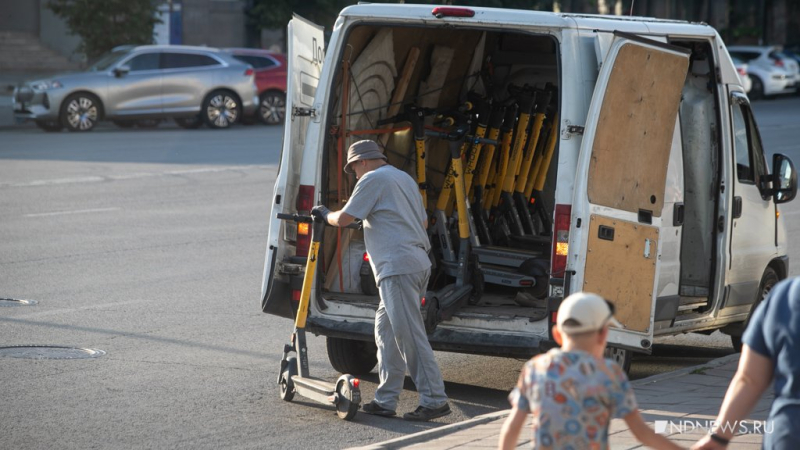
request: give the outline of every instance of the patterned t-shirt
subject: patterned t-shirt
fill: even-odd
[[[586,352],[553,349],[546,353],[538,355],[525,364],[516,387],[509,396],[510,403],[523,411],[527,411],[533,415],[533,445],[535,449],[608,449],[608,427],[611,419],[624,417],[637,409],[635,396],[627,376],[618,364],[609,359],[598,359]]]

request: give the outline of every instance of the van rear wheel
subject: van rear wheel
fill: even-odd
[[[765,271],[759,286],[759,290],[755,301],[752,306],[747,318],[741,329],[743,333],[746,329],[755,310],[760,304],[769,294],[770,292],[779,281],[779,278],[775,270],[770,267],[768,267]],[[737,333],[738,335],[731,334],[731,342],[733,347],[736,352],[741,352],[743,344],[742,339],[742,335]]]
[[[377,363],[377,347],[375,343],[366,341],[331,337],[327,337],[327,350],[329,361],[334,369],[343,374],[360,375],[358,376],[369,374]]]
[[[618,363],[625,373],[629,373],[631,365],[633,353],[631,350],[615,347],[607,346],[604,352],[604,357],[611,359]]]

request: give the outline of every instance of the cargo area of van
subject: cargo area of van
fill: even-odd
[[[356,183],[355,177],[341,170],[349,144],[365,138],[381,143],[390,164],[407,172],[420,183],[429,217],[432,252],[436,261],[429,286],[436,291],[457,280],[443,268],[443,259],[458,257],[458,249],[451,250],[441,234],[448,233],[449,245],[456,248],[458,242],[456,197],[449,186],[448,172],[452,167],[449,139],[431,134],[452,132],[460,126],[467,134],[459,143],[472,222],[470,230],[473,258],[479,258],[484,284],[479,295],[454,314],[458,317],[522,318],[536,322],[545,316],[551,241],[555,172],[557,123],[559,74],[556,41],[552,36],[495,31],[407,26],[354,26],[348,34],[331,93],[328,129],[334,130],[324,144],[322,199],[333,210],[342,209]],[[375,309],[379,301],[368,263],[361,231],[327,229],[324,241],[324,285],[321,296],[329,306],[341,303]],[[412,114],[419,114],[428,134],[424,141],[424,159],[418,158]],[[505,178],[513,180],[507,196],[500,196]],[[519,107],[520,98],[527,96],[530,105]],[[475,136],[491,140],[476,143]],[[424,163],[424,176],[417,168]],[[343,86],[344,76],[351,82]]]

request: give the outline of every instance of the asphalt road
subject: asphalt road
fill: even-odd
[[[454,413],[433,423],[419,424],[358,414],[353,422],[343,422],[330,410],[298,397],[291,404],[280,401],[275,380],[282,347],[292,329],[291,322],[260,313],[260,292],[270,199],[280,151],[281,129],[257,126],[222,131],[203,130],[189,131],[167,126],[156,130],[121,130],[107,127],[85,134],[66,133],[48,134],[31,127],[0,132],[0,298],[36,300],[37,305],[0,307],[0,346],[49,345],[98,349],[107,352],[98,358],[65,360],[0,358],[0,448],[230,448],[337,449],[380,441],[507,408],[505,396],[517,379],[521,360],[437,353]],[[692,335],[659,340],[652,356],[635,360],[631,375],[635,378],[693,365],[733,352],[726,335]],[[799,98],[756,103],[755,107],[767,149],[788,154],[800,163]],[[309,347],[312,375],[331,380],[339,376],[328,364],[323,338],[311,337]],[[400,413],[415,409],[417,397],[409,380],[398,409]],[[782,211],[798,237],[800,203],[794,201]],[[378,379],[374,372],[361,383],[365,400],[371,399]],[[793,261],[799,249],[792,243]]]

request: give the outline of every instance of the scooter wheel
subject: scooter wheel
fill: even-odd
[[[523,262],[518,269],[519,273],[532,277],[536,280],[535,287],[524,289],[523,292],[533,297],[534,299],[541,300],[546,298],[549,292],[549,285],[548,287],[550,263],[546,260],[532,258]],[[529,306],[526,303],[521,306]]]
[[[429,335],[433,334],[439,322],[439,302],[432,292],[428,292],[425,296],[425,304],[421,306],[421,311],[426,332]]]
[[[472,286],[472,290],[469,295],[468,302],[469,305],[477,305],[480,301],[482,297],[484,290],[485,282],[483,273],[479,270],[474,270],[471,282]]]
[[[340,386],[336,388],[339,395],[339,403],[337,403],[336,408],[337,415],[341,420],[349,421],[353,419],[357,412],[359,408],[359,403],[349,400],[346,396],[342,391],[344,387]]]
[[[292,401],[295,393],[295,389],[292,381],[292,377],[297,374],[297,362],[295,357],[291,357],[287,359],[285,368],[281,374],[279,381],[280,394],[280,398],[285,401],[290,402]]]

